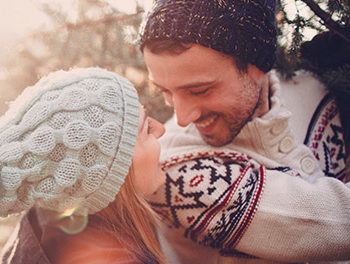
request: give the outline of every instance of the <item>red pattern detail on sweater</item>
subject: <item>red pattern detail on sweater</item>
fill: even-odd
[[[187,220],[189,224],[196,218],[193,216],[190,217],[187,217]]]
[[[338,113],[336,105],[334,101],[332,101],[332,103],[326,107],[321,116],[319,121],[318,122],[318,126],[320,126],[316,129],[317,133],[313,136],[312,140],[313,140],[311,144],[313,153],[318,160],[319,160],[318,153],[317,154],[317,149],[319,145],[319,142],[322,138],[324,132],[329,123],[334,117],[337,113]]]
[[[172,157],[168,160],[161,162],[161,166],[163,169],[167,167],[171,167],[173,165],[193,159],[212,156],[224,158],[225,157],[238,159],[236,161],[247,162],[252,159],[251,157],[242,153],[234,152],[218,152],[212,151],[214,152],[200,152],[188,154],[186,154],[179,156]]]
[[[203,183],[204,176],[202,175],[196,175],[195,177],[191,179],[190,183],[190,187],[197,187],[202,181]]]
[[[181,202],[183,202],[183,199],[179,198],[176,194],[175,198],[174,198],[176,203]]]
[[[341,129],[341,123],[337,116],[339,114],[336,103],[333,99],[331,101],[327,102],[325,106],[320,110],[321,112],[310,135],[310,141],[308,144],[314,156],[320,163],[321,168],[325,173],[326,176],[335,177],[342,181],[345,181],[345,168],[346,164],[345,155],[345,149],[343,135]]]
[[[257,207],[260,201],[263,190],[265,179],[265,174],[266,174],[264,166],[260,166],[260,173],[261,181],[259,181],[259,184],[254,193],[253,197],[253,201],[254,201],[249,207],[248,213],[246,214],[245,215],[241,225],[239,229],[232,238],[228,241],[227,246],[229,248],[234,248],[238,243],[242,237],[245,231],[251,223],[254,214],[256,213]]]
[[[230,201],[233,195],[236,191],[240,183],[249,169],[251,168],[251,166],[247,166],[241,174],[233,185],[230,191],[224,198],[222,202],[218,203],[218,205],[213,208],[210,212],[208,212],[206,216],[197,228],[194,228],[192,232],[191,233],[191,239],[197,241],[197,238],[200,233],[204,231],[211,222],[212,220],[220,210],[226,206]]]
[[[187,233],[190,237],[196,241],[198,241],[201,235],[204,234],[204,239],[208,238],[206,232],[208,231],[209,225],[220,212],[220,210],[226,210],[225,207],[229,204],[236,192],[244,191],[244,189],[236,189],[241,188],[240,183],[243,179],[245,181],[250,174],[249,170],[254,169],[257,165],[260,174],[250,200],[248,207],[244,210],[245,212],[243,216],[237,220],[237,228],[228,236],[226,241],[222,241],[224,248],[228,247],[232,250],[238,243],[250,224],[256,211],[262,195],[265,179],[265,167],[256,164],[250,156],[240,153],[231,151],[227,152],[212,152],[208,152],[188,153],[174,157],[162,162],[163,169],[169,168],[174,165],[177,165],[183,162],[190,161],[197,158],[213,157],[234,159],[239,163],[246,164],[239,168],[239,174],[232,186],[232,188],[222,197],[218,203],[211,208],[205,213],[200,221],[193,215],[186,216],[184,220],[188,223],[189,233]],[[204,175],[199,174],[188,181],[188,186],[194,187],[199,185],[203,181]],[[175,201],[177,199],[175,195]]]

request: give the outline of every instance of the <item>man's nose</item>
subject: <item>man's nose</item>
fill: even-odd
[[[200,109],[194,101],[192,100],[187,99],[183,98],[178,98],[174,97],[172,98],[173,106],[175,111],[177,122],[178,125],[184,127],[195,121],[199,118],[201,114]]]

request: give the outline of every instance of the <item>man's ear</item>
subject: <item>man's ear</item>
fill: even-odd
[[[265,87],[269,85],[269,81],[268,74],[262,71],[258,68],[255,66],[251,64],[248,65],[248,70],[247,72],[250,77],[260,86]]]

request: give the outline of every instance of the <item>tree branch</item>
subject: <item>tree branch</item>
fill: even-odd
[[[340,25],[331,18],[331,15],[320,8],[317,3],[316,3],[312,0],[300,0],[302,1],[319,17],[322,19],[326,27],[338,35],[342,38],[348,43],[350,44],[350,40],[346,35]]]

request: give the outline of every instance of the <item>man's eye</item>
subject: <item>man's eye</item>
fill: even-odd
[[[211,88],[207,88],[202,90],[196,91],[191,91],[189,92],[193,95],[202,95],[206,94],[209,90]]]

